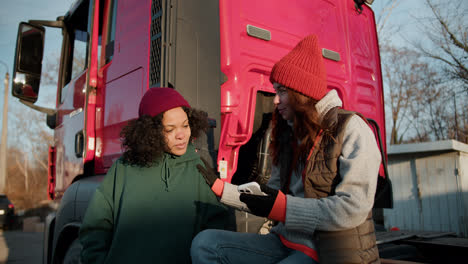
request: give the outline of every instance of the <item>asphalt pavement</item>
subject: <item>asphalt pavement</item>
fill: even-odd
[[[8,263],[9,264],[29,264],[42,263],[43,236],[43,232],[23,232],[20,230],[6,231],[0,230],[0,264]]]

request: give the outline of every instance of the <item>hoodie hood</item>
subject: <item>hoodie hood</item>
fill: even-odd
[[[161,180],[164,182],[166,191],[170,191],[170,185],[172,173],[175,168],[183,163],[193,161],[199,158],[199,157],[196,153],[195,147],[189,143],[187,147],[187,150],[185,154],[180,156],[175,155],[165,152],[160,164],[161,170]]]

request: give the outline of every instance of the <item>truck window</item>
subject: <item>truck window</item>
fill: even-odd
[[[83,1],[81,4],[72,10],[65,16],[66,34],[64,37],[64,45],[65,51],[63,59],[63,64],[64,68],[62,72],[63,80],[63,85],[61,90],[60,99],[62,104],[64,101],[64,96],[67,92],[68,84],[81,73],[86,69],[87,65],[88,50],[89,36],[88,31],[89,15],[89,1]]]
[[[87,61],[88,36],[88,32],[77,29],[73,33],[74,41],[72,46],[73,52],[72,56],[72,60],[71,79],[73,79],[86,69]]]
[[[63,60],[64,66],[63,75],[64,84],[62,88],[61,95],[65,94],[68,87],[68,83],[84,73],[88,66],[88,61],[92,28],[92,18],[93,6],[90,6],[90,1],[82,1],[76,8],[72,9],[65,19],[67,30],[67,35],[64,40],[66,43],[65,48],[66,52]],[[108,20],[109,29],[105,32],[107,39],[102,40],[103,28],[103,14],[105,1],[101,0],[100,7],[99,39],[98,56],[102,62],[108,63],[112,58],[113,54],[113,47],[115,36],[115,21],[117,1],[106,1],[110,4],[109,13],[106,17]],[[102,41],[107,43],[105,51],[102,51],[101,46]],[[102,59],[100,54],[104,52],[106,57]],[[61,103],[65,99],[61,96]]]
[[[110,2],[108,21],[107,38],[107,40],[105,46],[105,64],[109,63],[112,59],[114,54],[115,34],[116,26],[117,4],[118,0],[114,0]]]

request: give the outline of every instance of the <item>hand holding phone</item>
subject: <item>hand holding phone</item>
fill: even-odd
[[[267,194],[261,191],[260,185],[256,182],[248,182],[250,183],[243,184],[238,186],[238,192],[243,193],[255,195],[266,196]]]

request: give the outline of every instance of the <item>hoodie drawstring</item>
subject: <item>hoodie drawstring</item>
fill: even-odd
[[[169,184],[170,170],[166,159],[164,159],[163,165],[163,169],[164,173],[162,173],[161,178],[165,185],[165,189],[168,193],[169,191]]]

